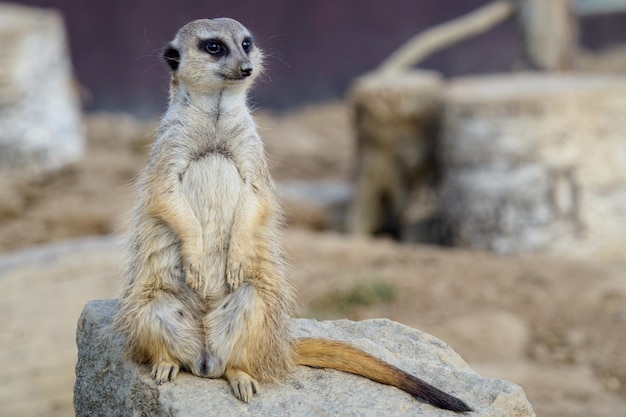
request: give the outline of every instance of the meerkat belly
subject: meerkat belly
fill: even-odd
[[[203,229],[204,237],[213,240],[227,239],[243,190],[244,183],[234,162],[229,158],[219,153],[211,153],[191,163],[185,173],[182,179],[183,190],[187,197],[189,203]]]

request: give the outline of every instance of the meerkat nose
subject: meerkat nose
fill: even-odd
[[[244,77],[247,77],[251,75],[252,71],[252,66],[249,64],[243,64],[240,68],[241,75]]]

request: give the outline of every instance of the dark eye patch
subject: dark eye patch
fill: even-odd
[[[249,53],[251,51],[253,44],[253,43],[252,39],[248,38],[247,38],[243,40],[241,46],[245,53]]]
[[[222,41],[218,39],[207,39],[205,40],[201,40],[199,45],[199,49],[211,55],[219,57],[223,56],[228,54],[228,49]]]

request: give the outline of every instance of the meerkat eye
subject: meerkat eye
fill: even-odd
[[[201,48],[206,52],[210,54],[219,56],[224,55],[227,51],[223,43],[217,40],[208,40],[201,43]]]
[[[251,50],[252,46],[252,41],[249,39],[245,39],[242,43],[242,47],[245,53],[247,53]]]
[[[220,43],[216,42],[207,42],[205,45],[205,51],[211,54],[217,54],[221,52],[223,48],[223,47]]]

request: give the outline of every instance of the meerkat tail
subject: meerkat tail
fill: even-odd
[[[398,368],[346,343],[324,339],[312,338],[299,338],[294,341],[294,362],[299,365],[322,368],[330,368],[349,373],[359,375],[380,383],[397,387],[417,398],[421,399],[437,407],[457,412],[468,412],[473,410],[461,400],[444,392],[422,380],[405,372]]]

